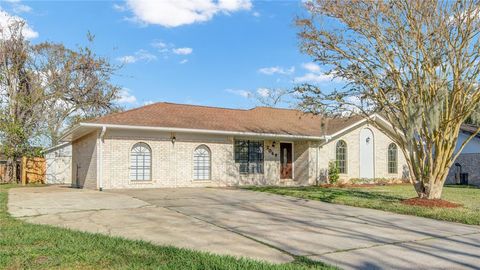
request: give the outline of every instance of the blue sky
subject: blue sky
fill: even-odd
[[[112,2],[108,1],[33,1],[3,0],[0,5],[0,25],[12,17],[20,17],[27,21],[26,34],[33,43],[45,41],[61,42],[70,47],[86,43],[87,30],[95,35],[94,49],[97,54],[108,57],[113,62],[124,66],[114,78],[114,82],[124,88],[119,104],[128,108],[140,106],[147,103],[162,101],[237,108],[250,108],[258,103],[250,97],[250,93],[265,93],[265,89],[280,88],[291,89],[296,83],[309,82],[329,87],[332,83],[329,77],[322,73],[322,68],[312,63],[311,58],[299,52],[294,17],[306,14],[300,1],[199,0],[145,1],[133,0]]]

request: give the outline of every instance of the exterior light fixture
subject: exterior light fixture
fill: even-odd
[[[370,141],[370,137],[367,137],[366,140],[367,145]]]
[[[171,141],[173,145],[176,141],[176,137],[174,135],[171,137]]]

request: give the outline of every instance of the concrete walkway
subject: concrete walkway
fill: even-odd
[[[9,210],[12,215],[34,223],[47,224],[153,242],[157,244],[171,245],[229,255],[242,256],[279,263],[286,262],[293,259],[292,255],[299,255],[337,265],[346,269],[480,269],[480,227],[439,221],[372,210],[331,204],[250,191],[223,189],[169,189],[115,190],[103,192],[56,187],[10,189]]]

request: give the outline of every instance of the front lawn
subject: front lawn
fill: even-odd
[[[444,187],[442,199],[453,202],[463,204],[463,207],[457,208],[430,208],[418,206],[403,205],[400,201],[417,196],[411,185],[397,185],[366,187],[361,187],[329,188],[313,186],[307,187],[248,187],[247,189],[314,200],[360,207],[377,209],[392,212],[419,216],[442,220],[464,223],[467,224],[480,225],[480,188],[461,186],[450,186]]]
[[[135,241],[114,237],[110,237],[103,235],[86,233],[47,226],[30,224],[11,217],[7,211],[7,201],[8,189],[16,186],[10,185],[0,185],[0,269],[121,269],[337,269],[318,262],[311,261],[305,258],[299,257],[292,263],[277,265],[245,259],[238,259],[228,256],[222,256],[171,247],[158,246],[141,241]]]

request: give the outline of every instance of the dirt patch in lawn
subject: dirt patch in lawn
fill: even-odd
[[[403,204],[417,206],[430,207],[451,208],[455,208],[463,206],[462,204],[455,203],[440,199],[433,199],[415,198],[412,198],[404,200],[401,203]]]

